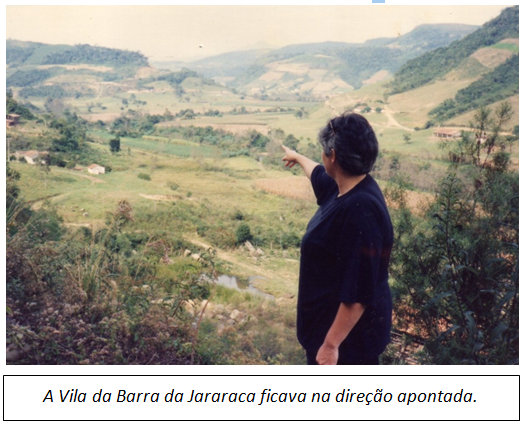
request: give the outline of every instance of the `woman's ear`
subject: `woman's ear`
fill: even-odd
[[[332,150],[331,148],[330,155],[327,157],[329,162],[333,165],[336,161],[336,152],[333,148]]]

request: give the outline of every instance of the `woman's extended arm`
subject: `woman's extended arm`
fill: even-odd
[[[291,168],[298,163],[302,168],[306,176],[310,179],[313,170],[319,164],[303,155],[296,152],[281,144],[283,150],[284,150],[285,154],[282,160],[286,162],[285,166]]]
[[[316,356],[316,360],[319,365],[336,365],[338,360],[338,346],[342,343],[359,320],[364,312],[365,306],[360,303],[348,304],[341,302],[336,316],[325,338],[325,339]]]

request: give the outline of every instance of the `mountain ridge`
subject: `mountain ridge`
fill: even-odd
[[[350,43],[330,41],[294,44],[271,50],[241,51],[226,53],[183,64],[187,68],[193,69],[205,76],[214,79],[233,88],[254,95],[277,97],[283,96],[285,91],[291,90],[292,95],[316,98],[326,96],[329,90],[336,92],[359,87],[379,72],[391,75],[406,61],[428,50],[445,45],[474,31],[478,26],[459,24],[424,24],[399,37],[374,39],[361,43]],[[317,75],[304,78],[302,70],[304,66]],[[316,92],[310,88],[313,81],[325,88]],[[294,84],[286,83],[294,76],[301,80]],[[291,64],[298,64],[298,70],[286,67]],[[326,84],[327,80],[337,80],[335,84]],[[255,82],[264,77],[264,83]]]

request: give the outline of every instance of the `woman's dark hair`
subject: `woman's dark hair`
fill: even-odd
[[[378,154],[378,142],[373,129],[367,120],[361,115],[354,113],[347,113],[338,117],[331,119],[325,127],[319,132],[319,141],[326,155],[330,156],[332,150],[335,150],[337,160],[339,164],[346,173],[350,175],[360,175],[369,173],[372,169]]]

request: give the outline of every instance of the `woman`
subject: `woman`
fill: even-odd
[[[366,119],[358,114],[350,113],[332,119],[319,133],[319,140],[322,147],[322,165],[284,146],[286,166],[290,167],[299,164],[311,182],[319,208],[309,223],[302,241],[298,301],[297,332],[299,341],[306,351],[308,364],[378,364],[378,358],[389,341],[390,333],[392,304],[388,281],[388,264],[393,241],[393,230],[384,198],[375,180],[369,174],[378,155],[378,144],[374,131]]]

